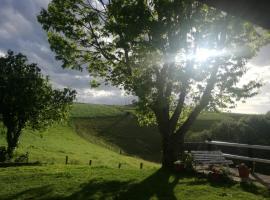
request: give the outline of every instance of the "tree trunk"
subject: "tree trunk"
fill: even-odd
[[[162,167],[165,168],[172,169],[174,166],[174,162],[182,159],[184,152],[184,135],[186,134],[182,134],[176,135],[178,134],[174,134],[167,138],[163,138],[163,152],[162,163]]]
[[[169,136],[171,137],[163,138],[162,144],[163,146],[162,164],[162,168],[173,169],[174,165],[174,162],[179,159],[179,154],[177,146],[174,135]]]
[[[11,159],[13,156],[14,151],[16,148],[18,144],[19,134],[20,136],[20,131],[16,131],[12,129],[8,128],[7,133],[7,144],[8,142],[7,153],[8,159]]]
[[[185,135],[184,133],[180,133],[179,137],[178,135],[179,138],[177,140],[177,145],[178,143],[177,150],[178,154],[181,160],[183,158],[185,149],[184,144],[184,139]]]

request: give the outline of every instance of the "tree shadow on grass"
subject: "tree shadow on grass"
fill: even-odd
[[[54,191],[54,187],[50,185],[40,187],[36,187],[28,189],[24,191],[8,197],[4,200],[23,199],[52,200],[86,200],[90,199],[109,200],[147,200],[155,197],[159,200],[176,200],[177,198],[174,193],[174,187],[178,184],[179,180],[184,175],[173,174],[167,171],[160,169],[142,181],[137,183],[133,180],[127,181],[110,181],[102,180],[98,179],[90,181],[81,185],[79,190],[73,193],[69,196],[60,196]]]
[[[104,182],[92,181],[82,186],[81,190],[64,199],[67,200],[79,200],[96,199],[105,200],[109,199],[118,200],[147,200],[155,197],[159,200],[178,200],[174,193],[174,188],[178,183],[180,176],[175,174],[173,175],[169,172],[160,169],[156,172],[139,183],[114,181]]]
[[[235,186],[236,186],[243,190],[244,191],[257,195],[259,195],[265,197],[270,198],[270,190],[267,190],[267,188],[260,186],[257,185],[252,182],[240,182],[240,183],[231,179],[226,178],[226,179],[219,181],[208,180],[206,179],[209,185],[216,188],[231,188]]]
[[[171,172],[160,169],[142,181],[137,183],[131,180],[129,181],[110,181],[102,180],[98,179],[90,181],[81,185],[79,190],[75,192],[69,196],[62,196],[56,195],[54,191],[54,187],[50,185],[39,187],[35,187],[5,198],[0,198],[5,200],[24,199],[51,200],[86,200],[90,199],[109,200],[146,200],[150,199],[154,197],[159,200],[174,200],[178,199],[175,195],[174,189],[178,184],[189,185],[201,185],[208,184],[214,187],[223,187],[229,188],[235,185],[235,182],[210,182],[204,177],[198,178],[194,178],[194,174],[172,174]],[[245,184],[241,184],[240,187],[244,190],[251,193],[261,195],[269,198],[269,192],[255,185]],[[189,177],[195,180],[190,181]]]
[[[3,200],[7,200],[24,199],[30,199],[41,200],[45,200],[50,199],[50,195],[51,195],[53,191],[53,187],[52,189],[51,185],[46,185],[48,186],[35,187],[28,189],[24,191],[18,193],[14,195],[3,198]]]
[[[126,191],[120,194],[118,198],[119,200],[134,199],[146,200],[152,198],[150,197],[155,197],[160,200],[166,199],[167,200],[177,200],[177,198],[175,195],[174,190],[175,186],[179,183],[179,179],[181,178],[181,174],[173,174],[168,171],[166,171],[161,169],[156,172],[141,182],[136,184],[135,184]]]
[[[81,185],[79,190],[75,192],[68,196],[59,196],[53,191],[53,187],[49,185],[47,186],[32,188],[17,194],[5,199],[5,200],[18,199],[56,200],[87,200],[91,199],[108,200],[147,200],[155,197],[156,199],[161,200],[176,200],[180,198],[175,196],[175,192],[174,190],[177,185],[179,187],[187,185],[201,185],[208,184],[214,187],[224,187],[229,188],[235,185],[235,183],[218,183],[210,182],[204,177],[198,177],[193,174],[184,173],[176,174],[160,169],[140,182],[136,182],[136,180],[123,181],[119,181],[115,180],[107,181],[104,179],[95,179]],[[251,193],[262,195],[269,198],[268,194],[264,193],[258,188],[251,187],[250,185],[241,185],[242,189]]]
[[[270,190],[267,190],[266,188],[259,186],[258,186],[252,182],[242,182],[241,181],[240,186],[244,191],[258,195],[262,195],[264,197],[270,198]]]
[[[80,190],[67,197],[64,197],[61,199],[66,200],[90,200],[97,199],[102,200],[117,199],[117,194],[123,190],[127,189],[130,185],[132,183],[128,182],[114,181],[101,182],[97,180],[91,180],[91,181],[87,183],[82,185]],[[58,199],[60,198],[55,198]]]

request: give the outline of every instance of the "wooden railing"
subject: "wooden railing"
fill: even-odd
[[[256,149],[259,150],[269,150],[270,152],[270,146],[256,145],[243,144],[237,143],[233,143],[218,141],[208,141],[208,140],[204,142],[208,145],[209,145],[209,148],[211,148],[210,145],[221,146],[233,147],[238,148]],[[255,166],[256,162],[268,164],[270,164],[270,160],[261,158],[252,157],[236,155],[223,153],[223,155],[227,158],[239,160],[241,160],[253,162],[253,173],[255,170]]]

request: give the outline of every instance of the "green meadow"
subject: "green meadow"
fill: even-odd
[[[39,166],[9,167],[0,169],[0,200],[23,199],[95,199],[165,199],[188,199],[210,200],[221,199],[228,200],[234,199],[257,200],[270,199],[269,192],[264,188],[253,185],[242,185],[238,183],[216,184],[209,182],[206,178],[185,174],[174,174],[160,170],[160,163],[152,162],[146,160],[158,160],[160,156],[159,135],[155,127],[140,127],[132,113],[133,109],[129,107],[82,104],[75,104],[71,112],[71,118],[67,123],[59,124],[42,131],[24,130],[16,154],[29,153],[30,162],[38,161],[43,164]],[[194,133],[208,127],[212,124],[227,117],[239,118],[239,115],[229,114],[203,113],[199,118],[192,129]],[[1,126],[0,146],[5,144],[4,128]],[[65,165],[65,156],[69,158],[69,164]],[[139,169],[142,162],[144,169]],[[89,167],[89,160],[93,161]],[[119,169],[119,162],[122,167]]]

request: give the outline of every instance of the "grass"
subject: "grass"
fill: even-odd
[[[137,158],[118,154],[120,149],[134,155],[145,155],[146,160],[154,155],[159,156],[160,140],[156,127],[139,127],[132,114],[126,114],[133,112],[131,108],[116,106],[110,106],[79,104],[75,104],[72,113],[73,119],[67,124],[58,124],[44,131],[34,131],[24,129],[17,154],[30,152],[30,161],[39,161],[46,163],[40,166],[0,168],[0,200],[27,199],[53,200],[58,199],[62,200],[113,199],[127,200],[138,199],[162,199],[171,200],[182,199],[189,200],[193,199],[206,200],[222,199],[227,200],[251,200],[255,199],[259,200],[270,199],[269,193],[262,187],[236,184],[212,184],[205,179],[187,175],[175,175],[158,169],[160,165]],[[210,113],[200,116],[201,120],[212,121],[218,118]],[[5,136],[4,129],[0,125],[0,146],[5,144]],[[69,165],[64,165],[66,155],[69,155]],[[138,169],[141,162],[145,163],[143,169]],[[121,169],[118,169],[118,163],[122,163]],[[91,158],[92,166],[87,165]]]
[[[160,162],[161,158],[161,140],[159,132],[155,126],[147,127],[140,127],[135,116],[133,114],[135,108],[126,106],[112,106],[77,103],[72,107],[70,124],[60,124],[52,127],[45,131],[37,132],[39,131],[24,130],[21,138],[19,147],[17,151],[19,153],[30,152],[30,160],[35,161],[39,161],[47,163],[61,163],[65,162],[65,156],[68,155],[71,163],[78,164],[88,163],[91,158],[95,164],[102,165],[106,165],[113,163],[112,165],[117,165],[118,161],[125,163],[132,163],[126,165],[135,165],[139,164],[135,160],[130,162],[125,159],[133,159],[129,157],[119,156],[119,150],[125,154],[151,161]],[[206,137],[199,132],[208,128],[213,124],[222,120],[232,118],[237,120],[243,115],[237,114],[216,113],[206,112],[201,114],[189,133],[189,139],[195,139]],[[0,146],[5,144],[5,134],[0,127]]]
[[[89,141],[118,152],[121,151],[129,155],[140,157],[147,160],[158,162],[161,160],[161,139],[158,130],[155,126],[145,127],[140,127],[135,116],[133,115],[134,110],[132,107],[122,106],[108,106],[102,105],[80,104],[75,104],[72,113],[72,124],[77,133],[85,139]],[[223,113],[204,112],[198,117],[187,136],[186,141],[203,141],[206,137],[202,131],[209,129],[212,125],[225,119],[232,119],[237,120],[244,115],[243,114]]]
[[[19,144],[18,153],[30,152],[30,160],[35,161],[39,161],[47,163],[61,163],[65,162],[65,156],[68,155],[70,162],[79,164],[88,163],[90,159],[95,163],[99,165],[110,165],[108,164],[116,165],[120,161],[134,166],[138,164],[136,159],[119,155],[120,149],[124,154],[140,157],[144,159],[159,162],[161,158],[161,151],[160,136],[156,127],[139,127],[136,117],[132,114],[135,108],[124,106],[118,106],[98,105],[77,103],[72,107],[70,124],[58,124],[44,131],[38,131],[24,130]],[[225,118],[233,118],[237,119],[242,116],[238,114],[203,113],[195,123],[191,130],[194,135],[198,136],[197,131],[201,131],[208,128],[213,124]],[[0,127],[0,146],[6,144],[5,139],[5,131]]]
[[[126,107],[122,106],[107,105],[91,104],[79,103],[75,103],[71,111],[71,115],[73,118],[80,117],[80,118],[87,117],[87,118],[92,117],[104,117],[121,115],[123,114],[123,110]]]
[[[140,127],[137,122],[135,118],[131,115],[127,116],[107,117],[100,119],[95,118],[85,119],[73,119],[73,121],[76,132],[89,141],[93,141],[96,143],[105,147],[109,147],[116,151],[120,149],[125,153],[129,155],[138,156],[148,160],[160,161],[161,151],[161,139],[159,133],[155,127]]]
[[[54,165],[52,166],[9,168],[1,169],[0,174],[0,199],[6,200],[27,199],[46,199],[51,200],[56,199],[71,200],[104,199],[108,200],[112,199],[127,200],[137,199],[144,200],[152,199],[165,200],[173,200],[180,199],[191,200],[195,199],[202,200],[214,200],[218,199],[227,200],[258,200],[269,199],[269,192],[262,188],[255,186],[242,186],[236,183],[228,184],[214,184],[209,182],[203,178],[197,178],[190,175],[172,174],[165,171],[154,169],[143,170],[135,169],[117,169],[101,167],[73,166]]]
[[[19,147],[17,150],[17,154],[28,152],[30,157],[30,161],[39,161],[43,163],[55,164],[60,163],[65,163],[65,159],[66,155],[69,156],[69,163],[74,164],[88,164],[91,159],[94,166],[109,166],[114,167],[118,166],[118,163],[122,163],[122,167],[132,168],[139,168],[140,162],[144,162],[145,167],[153,167],[158,165],[145,161],[131,157],[125,156],[93,143],[87,141],[75,133],[71,126],[64,124],[58,124],[42,132],[26,130],[24,130],[20,141]],[[5,139],[3,133],[0,137],[0,146],[5,145]]]

